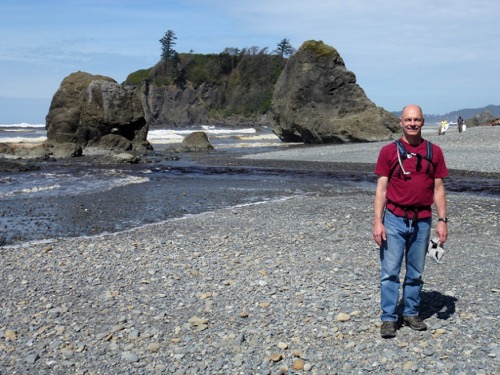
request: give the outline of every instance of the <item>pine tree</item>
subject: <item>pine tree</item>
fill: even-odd
[[[161,44],[162,48],[162,51],[161,58],[166,61],[170,61],[173,60],[177,53],[174,49],[175,43],[176,45],[175,41],[177,38],[175,34],[172,30],[168,30],[163,37],[159,40]]]
[[[277,44],[277,48],[274,52],[283,58],[292,55],[295,51],[295,50],[290,43],[289,39],[284,38],[281,42]]]

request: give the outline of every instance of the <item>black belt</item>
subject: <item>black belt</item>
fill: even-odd
[[[388,202],[391,204],[403,210],[404,212],[404,218],[405,220],[409,220],[410,218],[408,214],[412,212],[413,216],[413,217],[410,219],[414,221],[418,220],[418,212],[430,208],[430,206],[417,206],[413,205],[407,206],[397,204],[393,202]]]

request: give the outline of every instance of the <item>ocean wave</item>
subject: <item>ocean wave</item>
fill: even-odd
[[[65,184],[61,189],[61,193],[71,194],[104,191],[108,191],[114,188],[135,184],[145,183],[150,181],[149,177],[144,177],[128,175],[123,176],[108,176],[98,177],[92,176],[92,179],[84,177],[74,177],[67,180],[73,182]],[[78,186],[75,185],[75,180],[78,180]]]
[[[200,126],[202,127],[183,129],[150,129],[147,138],[150,143],[179,143],[188,135],[197,131],[204,131],[210,138],[210,135],[218,138],[231,137],[241,135],[255,134],[257,130],[253,128],[230,129],[214,127],[215,126]]]
[[[47,173],[36,175],[25,175],[16,179],[4,180],[0,180],[0,198],[7,199],[12,199],[22,197],[40,197],[81,194],[92,192],[107,191],[119,187],[135,184],[145,183],[151,180],[147,177],[120,174],[118,171],[110,171],[104,175],[88,173],[82,175]]]
[[[26,143],[31,144],[44,142],[47,138],[46,135],[45,124],[36,124],[20,123],[18,124],[4,124],[0,125],[0,142],[5,143]]]
[[[48,191],[60,188],[61,187],[59,184],[55,183],[50,185],[44,186],[38,186],[26,188],[22,188],[17,190],[12,190],[5,193],[0,193],[0,198],[1,198],[24,195],[39,193]]]
[[[268,134],[262,134],[250,136],[244,135],[240,136],[236,136],[236,139],[243,140],[248,140],[252,141],[259,140],[279,140],[279,139],[274,133],[270,134],[272,133]]]
[[[12,128],[10,127],[17,128],[44,128],[45,126],[45,124],[33,124],[22,122],[24,123],[12,124],[0,124],[0,129],[1,127],[8,128]]]
[[[208,134],[252,134],[257,132],[258,131],[254,128],[250,128],[232,129],[219,128],[208,126],[202,126],[203,131],[207,133]]]
[[[1,142],[6,143],[26,144],[26,143],[30,144],[34,144],[41,143],[47,140],[47,137],[28,137],[24,136],[26,137],[1,137],[0,140]]]
[[[154,130],[149,130],[147,137],[147,140],[151,143],[181,143],[184,138],[183,134],[177,131],[166,129],[158,129]]]

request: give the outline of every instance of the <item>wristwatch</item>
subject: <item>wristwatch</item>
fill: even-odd
[[[438,218],[438,221],[443,221],[441,222],[447,223],[448,222],[448,218],[446,217],[442,217],[444,218]]]

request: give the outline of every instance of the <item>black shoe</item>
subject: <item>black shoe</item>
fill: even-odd
[[[397,326],[397,322],[389,321],[384,321],[383,323],[382,321],[381,332],[381,336],[384,338],[391,338],[396,337]]]
[[[427,330],[427,326],[419,316],[408,316],[403,318],[403,320],[404,324],[408,326],[412,329],[418,331],[422,331]]]

